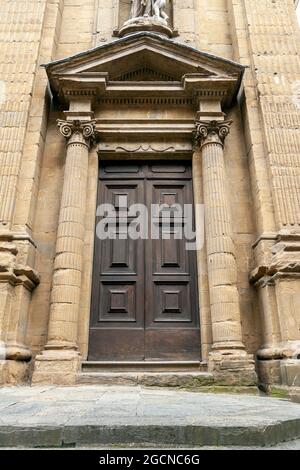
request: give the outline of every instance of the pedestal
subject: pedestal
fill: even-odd
[[[118,34],[119,37],[123,37],[132,34],[146,31],[151,32],[157,33],[166,37],[170,38],[174,36],[173,30],[170,28],[165,20],[159,18],[143,16],[127,21],[119,31]]]

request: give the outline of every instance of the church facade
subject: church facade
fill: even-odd
[[[9,0],[3,7],[1,22],[0,117],[0,384],[142,383],[148,385],[214,385],[248,387],[300,387],[300,90],[299,33],[294,0]],[[194,243],[183,229],[189,222],[195,235]],[[169,216],[167,235],[164,216]]]

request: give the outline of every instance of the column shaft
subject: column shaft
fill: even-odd
[[[232,231],[232,221],[227,190],[226,172],[224,159],[223,144],[225,138],[229,132],[231,122],[197,122],[197,137],[202,149],[202,162],[205,215],[205,227],[207,250],[209,285],[212,323],[213,344],[212,349],[217,351],[228,350],[245,350],[242,340],[241,319],[239,301],[239,296],[237,288],[237,269]]]
[[[213,349],[243,349],[239,301],[239,297],[237,289],[237,269],[232,236],[232,224],[226,189],[226,176],[222,144],[217,143],[207,143],[202,149],[205,213],[206,240],[207,246],[209,282],[210,288],[211,309],[213,338]]]
[[[89,138],[93,131],[93,124],[87,124],[81,127],[77,124],[71,128],[69,123],[59,122],[61,133],[69,138],[67,149],[64,177],[58,228],[51,300],[48,336],[48,342],[45,349],[77,349],[77,328],[80,300],[82,269],[82,261],[84,241],[84,225],[87,188],[89,143]]]

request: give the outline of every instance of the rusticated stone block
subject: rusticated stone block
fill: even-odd
[[[208,365],[208,371],[212,373],[216,384],[220,385],[235,386],[255,386],[257,383],[257,378],[254,361],[252,357],[248,355],[241,356],[227,355],[222,355],[215,353],[211,353]]]
[[[46,351],[36,357],[31,383],[34,385],[42,384],[71,385],[75,384],[80,365],[80,356],[74,352],[70,351]]]
[[[280,360],[258,360],[257,363],[257,367],[259,383],[263,385],[277,384],[281,384],[280,364]]]
[[[0,361],[0,385],[20,385],[24,384],[29,383],[29,378],[30,366],[28,362],[20,361],[9,360]]]

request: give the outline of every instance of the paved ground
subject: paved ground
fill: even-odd
[[[271,398],[246,395],[207,394],[166,389],[148,389],[137,387],[81,386],[73,387],[36,387],[0,388],[0,447],[60,447],[67,446],[76,447],[97,446],[102,447],[114,445],[125,447],[129,445],[162,447],[175,446],[191,447],[208,446],[253,446],[257,447],[275,445],[282,442],[300,438],[300,405],[288,401]],[[289,448],[299,448],[299,442],[286,444]]]

